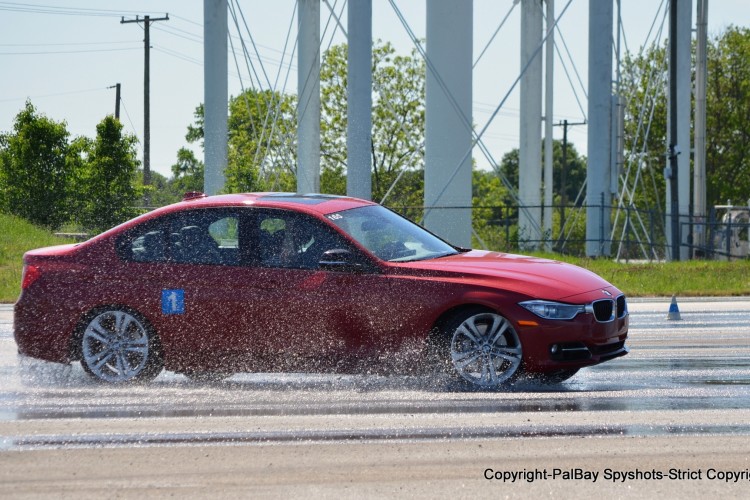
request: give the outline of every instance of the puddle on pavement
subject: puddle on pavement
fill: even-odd
[[[620,359],[583,370],[571,379],[559,385],[547,386],[528,381],[521,381],[504,391],[469,391],[436,377],[363,375],[303,374],[239,374],[224,382],[204,383],[190,381],[181,375],[165,372],[150,384],[110,387],[92,381],[77,364],[70,366],[39,362],[15,369],[8,384],[0,391],[0,420],[174,417],[379,414],[400,413],[494,413],[724,409],[750,409],[750,360],[743,358],[633,358]]]

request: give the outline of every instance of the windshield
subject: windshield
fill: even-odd
[[[379,205],[372,205],[329,214],[326,217],[372,253],[382,260],[400,262],[430,259],[458,253],[454,247],[428,232],[416,224]]]

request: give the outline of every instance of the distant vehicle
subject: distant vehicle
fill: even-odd
[[[750,254],[750,206],[737,206],[729,204],[715,206],[717,213],[724,212],[721,218],[721,223],[714,227],[714,254],[718,260],[734,260],[747,258]]]
[[[625,296],[617,288],[588,270],[556,261],[456,247],[382,206],[358,199],[315,194],[263,193],[210,196],[192,192],[181,202],[147,213],[82,243],[33,250],[25,253],[21,295],[15,306],[14,334],[20,354],[59,363],[79,361],[87,374],[110,384],[152,379],[165,368],[198,379],[223,378],[242,371],[368,371],[382,365],[391,370],[412,372],[416,367],[435,366],[476,388],[499,388],[526,373],[550,383],[565,380],[582,368],[627,354],[628,314]]]

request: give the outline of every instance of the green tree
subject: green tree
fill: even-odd
[[[750,195],[750,28],[730,27],[722,34],[714,38],[708,47],[707,116],[707,128],[706,132],[707,148],[706,154],[707,198],[709,205],[722,204],[730,200],[744,205]]]
[[[188,125],[188,130],[185,137],[188,143],[192,143],[199,142],[201,147],[204,148],[204,139],[205,111],[204,104],[200,103],[196,108],[193,114],[195,119],[193,124]]]
[[[424,167],[424,123],[425,65],[423,59],[414,51],[408,56],[398,55],[391,44],[378,41],[373,45],[372,164],[372,194],[374,200],[381,201],[401,172],[408,171],[409,175],[403,175],[388,197],[386,203],[398,205],[420,205],[424,202],[414,196],[416,192],[412,181],[416,178],[421,178]],[[332,47],[324,54],[321,66],[321,148],[322,188],[328,192],[344,194],[346,182],[340,180],[346,173],[347,83],[347,45],[343,44]]]
[[[172,174],[172,190],[179,194],[183,194],[190,191],[204,191],[204,164],[196,158],[192,150],[185,148],[179,148],[177,155],[177,162],[171,166]]]
[[[624,57],[621,84],[621,94],[625,97],[624,110],[625,166],[634,165],[641,169],[640,175],[631,175],[627,177],[629,191],[635,195],[632,202],[635,207],[646,210],[652,209],[661,210],[665,197],[666,186],[662,172],[666,160],[667,142],[666,136],[668,112],[666,98],[668,86],[667,47],[654,45],[637,56],[628,54]],[[638,185],[634,184],[638,178]]]
[[[68,219],[70,207],[69,196],[72,163],[68,157],[68,139],[69,135],[65,122],[56,122],[45,116],[40,114],[28,100],[23,110],[16,116],[12,132],[3,135],[0,139],[0,192],[2,196],[2,206],[9,212],[24,218],[34,223],[53,228],[57,228]]]
[[[263,91],[247,90],[230,101],[228,164],[226,174],[228,191],[281,190],[295,190],[296,159],[293,145],[296,133],[295,98],[267,90]]]
[[[401,173],[401,177],[389,196],[386,199],[375,200],[380,202],[410,219],[418,222],[424,219],[424,168],[419,169],[404,169]]]
[[[564,188],[566,205],[573,205],[586,179],[586,158],[580,155],[573,143],[568,142],[567,149],[565,184]],[[560,183],[562,178],[563,154],[563,145],[561,140],[553,140],[553,190],[555,203],[559,204],[562,200]],[[511,186],[518,186],[519,172],[519,150],[515,148],[502,156],[499,171],[506,177]],[[507,190],[503,202],[508,205],[517,205],[516,201],[511,198]],[[578,204],[583,203],[580,198]],[[539,176],[543,175],[540,169]]]
[[[97,135],[88,148],[88,157],[79,180],[80,186],[78,190],[83,200],[79,221],[85,228],[95,231],[101,231],[125,221],[135,215],[134,205],[140,193],[134,186],[139,163],[136,157],[135,147],[137,140],[134,136],[123,133],[123,125],[111,115],[103,119],[96,127]]]
[[[474,208],[472,212],[472,223],[475,234],[473,238],[473,246],[496,250],[508,249],[510,243],[505,236],[508,223],[508,211],[507,207],[508,191],[501,181],[500,177],[494,171],[485,171],[474,169],[473,173],[472,194],[472,204]]]
[[[567,252],[574,252],[582,249],[581,245],[574,245],[569,242],[562,247],[565,239],[582,240],[583,236],[579,232],[581,227],[585,233],[585,213],[580,210],[585,193],[581,191],[586,179],[586,158],[579,154],[574,144],[568,141],[566,154],[565,187],[561,188],[563,167],[563,143],[559,140],[553,140],[553,204],[557,207],[553,210],[551,239],[558,243],[556,248],[561,248]],[[493,225],[501,216],[503,231],[501,249],[514,246],[518,238],[517,218],[518,214],[517,208],[518,202],[510,196],[508,189],[498,192],[499,204],[504,207],[499,215],[497,208],[490,219],[475,218],[474,223],[477,232],[483,227]],[[519,150],[515,148],[504,155],[499,166],[499,172],[505,177],[511,186],[518,186],[519,166]],[[483,240],[486,237],[491,248],[496,249],[489,242],[496,243],[498,239],[482,235]],[[560,207],[563,201],[562,192],[564,192],[564,212]],[[560,233],[565,232],[561,240]],[[540,178],[542,174],[541,168],[539,172]],[[565,218],[563,227],[563,212]]]
[[[707,206],[724,203],[728,198],[743,204],[750,194],[750,129],[747,125],[750,115],[750,28],[730,26],[726,30],[709,40],[707,51],[707,114],[706,145]],[[667,51],[665,45],[652,47],[638,55],[629,54],[624,58],[622,77],[622,93],[626,98],[625,119],[626,159],[646,168],[640,177],[642,185],[628,187],[637,194],[634,202],[640,207],[659,207],[664,201],[665,181],[660,169],[664,166],[668,141],[666,135],[668,70],[666,61]]]
[[[294,177],[296,161],[293,143],[296,131],[295,97],[267,90],[263,91],[248,89],[239,95],[230,99],[228,126],[228,163],[225,173],[226,179],[225,192],[234,192],[273,190],[296,190]],[[189,143],[199,142],[203,146],[204,128],[204,107],[202,103],[195,109],[195,123],[189,126],[186,138]],[[178,152],[178,165],[186,160],[191,161],[184,153]]]
[[[151,171],[151,181],[150,186],[143,186],[143,172],[139,168],[136,178],[135,185],[136,189],[142,192],[146,189],[151,189],[151,204],[156,207],[165,206],[180,201],[186,191],[181,188],[179,184],[179,179],[169,178],[155,171]]]
[[[422,183],[424,163],[424,63],[415,51],[409,56],[397,55],[391,44],[376,42],[373,51],[373,143],[372,156],[373,198],[380,202],[388,192],[387,203],[403,207],[422,205]],[[230,100],[228,164],[225,191],[296,190],[296,97],[269,91],[247,90]],[[321,67],[321,191],[336,194],[346,194],[346,162],[347,92],[346,87],[347,45],[332,46],[324,55]],[[188,127],[186,141],[193,143],[203,141],[204,109],[202,104],[195,109],[195,122]],[[400,180],[388,194],[389,189],[400,174]]]

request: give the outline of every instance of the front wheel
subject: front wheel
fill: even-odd
[[[448,322],[444,331],[442,340],[448,349],[443,349],[443,355],[453,371],[475,387],[485,389],[496,389],[512,381],[518,375],[522,361],[522,347],[517,334],[509,320],[497,313],[483,310],[470,310],[458,315]]]
[[[81,365],[86,372],[97,380],[110,383],[119,383],[154,379],[163,369],[163,362],[160,352],[158,339],[155,332],[141,315],[128,309],[113,308],[99,312],[87,322],[80,338]]]

